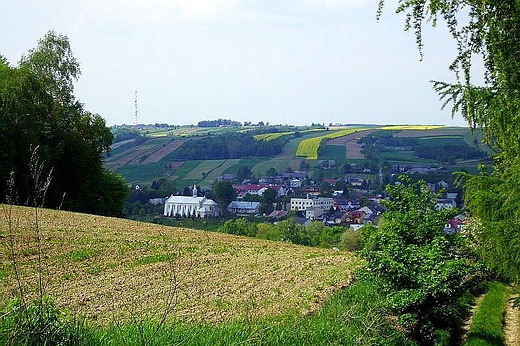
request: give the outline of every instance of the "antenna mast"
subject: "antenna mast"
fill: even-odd
[[[135,120],[134,127],[137,128],[138,120],[138,108],[137,93],[137,89],[135,92]]]

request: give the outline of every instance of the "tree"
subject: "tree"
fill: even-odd
[[[240,183],[247,179],[249,179],[252,177],[252,173],[249,167],[245,165],[244,165],[240,167],[237,173],[237,181]]]
[[[231,201],[235,200],[236,196],[236,192],[233,187],[231,183],[224,181],[218,181],[213,188],[213,191],[215,195],[216,201],[220,207],[223,211],[227,210],[227,207]]]
[[[26,67],[35,74],[49,94],[56,100],[62,104],[72,104],[74,101],[73,89],[74,91],[74,81],[77,81],[81,73],[79,67],[79,63],[73,55],[68,38],[66,36],[57,34],[53,31],[49,31],[44,38],[39,40],[37,48],[29,51],[28,55],[22,57],[20,64],[21,67]]]
[[[278,176],[278,173],[276,169],[272,167],[271,168],[270,167],[266,173],[266,176],[270,177],[274,177]]]
[[[367,262],[363,272],[364,277],[376,283],[386,294],[386,304],[398,317],[398,321],[412,336],[423,344],[432,344],[442,341],[446,343],[461,319],[466,308],[462,298],[473,283],[472,279],[477,279],[478,267],[464,257],[464,239],[460,234],[448,235],[444,232],[445,221],[457,214],[457,210],[436,210],[436,194],[431,193],[423,180],[413,184],[411,178],[403,176],[400,184],[386,186],[389,197],[384,203],[388,209],[383,215],[379,228],[364,229],[365,239],[363,239],[364,247],[361,253]]]
[[[121,215],[127,188],[123,180],[104,168],[102,153],[107,152],[112,142],[113,137],[104,120],[101,116],[86,111],[81,103],[75,100],[73,93],[73,83],[80,75],[79,64],[73,56],[67,36],[58,35],[51,31],[38,42],[38,46],[21,59],[19,67],[10,67],[5,59],[0,59],[0,156],[2,163],[0,170],[0,192],[3,192],[11,171],[14,173],[21,204],[25,203],[31,196],[29,165],[31,152],[38,146],[40,159],[48,170],[52,169],[54,177],[47,193],[46,207],[61,207],[69,210],[109,215]],[[0,202],[4,201],[5,193],[1,193]]]
[[[520,250],[518,219],[518,178],[520,174],[520,128],[517,124],[520,118],[520,60],[517,55],[520,48],[520,4],[517,0],[436,1],[419,0],[400,2],[396,12],[406,13],[405,29],[414,31],[418,48],[422,56],[423,39],[422,32],[425,23],[436,25],[439,19],[444,20],[450,33],[457,44],[458,52],[449,68],[455,73],[456,83],[436,81],[432,84],[444,102],[443,107],[452,104],[452,116],[459,112],[473,129],[482,129],[485,136],[483,140],[498,152],[493,156],[493,171],[490,175],[485,168],[478,176],[462,175],[465,204],[469,215],[475,218],[475,239],[485,251],[481,251],[482,260],[506,280],[520,282],[520,269],[518,257]],[[474,59],[481,59],[484,67],[483,83],[474,84]],[[380,16],[384,4],[381,0],[378,12]]]

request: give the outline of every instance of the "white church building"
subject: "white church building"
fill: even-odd
[[[166,199],[164,207],[164,216],[169,217],[173,217],[177,216],[184,217],[191,217],[193,216],[202,218],[211,217],[217,217],[221,215],[221,211],[216,202],[205,197],[198,197],[196,187],[194,184],[192,196],[176,196],[172,194],[169,198]]]

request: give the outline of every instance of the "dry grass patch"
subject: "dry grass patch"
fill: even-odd
[[[187,321],[224,321],[239,317],[253,317],[291,313],[304,314],[317,308],[333,292],[349,282],[353,268],[360,262],[350,254],[277,242],[271,242],[223,234],[206,232],[61,211],[41,210],[40,223],[43,246],[44,275],[46,292],[57,299],[60,306],[71,308],[100,324],[112,323],[114,318],[126,318],[132,315],[139,316],[161,310],[171,289],[170,283],[175,284],[177,301],[172,316]],[[37,250],[34,240],[34,214],[31,208],[12,207],[15,224],[16,251],[26,290],[34,291],[37,275],[35,268]],[[0,293],[3,303],[17,292],[12,267],[4,266],[0,284]],[[10,263],[6,244],[8,225],[3,217],[0,222],[2,245],[0,256],[1,264]],[[172,282],[172,272],[176,278]]]

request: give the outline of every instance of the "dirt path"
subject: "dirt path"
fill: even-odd
[[[469,318],[466,319],[463,324],[461,330],[461,334],[459,342],[456,344],[461,345],[465,343],[467,335],[469,331],[473,318],[474,315],[481,303],[484,297],[484,293],[475,299],[475,303],[472,307],[469,313]]]
[[[506,304],[506,308],[504,314],[504,320],[503,337],[506,346],[516,346],[520,345],[520,313],[519,309],[513,307],[513,300],[519,295],[511,295]],[[484,297],[484,294],[476,298],[475,303],[469,314],[469,318],[463,323],[460,340],[457,344],[462,345],[464,344],[471,325],[474,314],[480,305]]]
[[[504,328],[503,333],[505,344],[507,346],[515,346],[520,345],[520,330],[519,317],[520,313],[519,309],[513,307],[513,300],[519,296],[515,295],[511,295],[507,301],[505,314],[504,321]]]

